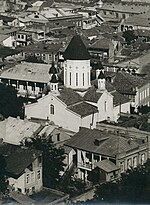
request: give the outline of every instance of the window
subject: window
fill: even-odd
[[[27,174],[26,179],[26,183],[28,184],[30,180],[30,176],[31,175]]]
[[[35,180],[34,176],[34,172],[32,172],[31,175],[31,182],[34,182]]]
[[[89,84],[89,71],[87,74],[88,86]]]
[[[54,105],[51,104],[50,107],[50,114],[54,115]]]
[[[104,109],[106,113],[107,107],[107,102],[105,100],[104,105]]]
[[[124,172],[124,162],[120,162],[120,169],[121,173]]]
[[[98,162],[100,159],[101,158],[97,155],[94,155],[94,160]]]
[[[127,169],[130,169],[132,165],[131,162],[131,158],[127,160]]]
[[[133,157],[133,168],[137,167],[137,157]]]
[[[41,179],[40,169],[39,171],[38,169],[37,174],[37,179]]]
[[[71,84],[71,71],[70,73],[70,86]]]
[[[78,86],[78,73],[76,73],[76,86]]]
[[[21,38],[24,39],[24,35],[21,35]]]
[[[84,72],[83,74],[83,87],[84,85]]]
[[[141,164],[143,165],[145,161],[145,154],[141,154]]]
[[[20,39],[20,35],[18,35],[19,40]]]
[[[60,141],[60,133],[58,133],[57,136],[57,141]]]

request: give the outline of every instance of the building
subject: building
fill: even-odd
[[[76,159],[74,161],[77,168],[75,175],[75,177],[79,178],[85,181],[94,181],[95,183],[99,182],[112,181],[121,176],[119,175],[129,169],[137,167],[140,164],[144,164],[148,157],[148,146],[147,139],[144,141],[138,141],[127,136],[126,137],[121,135],[105,131],[101,131],[96,129],[89,129],[82,127],[72,138],[65,143],[65,145],[73,149],[73,151],[70,151],[70,160]],[[69,163],[73,163],[71,160]]]
[[[5,119],[5,120],[0,122],[0,138],[3,139],[3,142],[15,145],[20,145],[21,142],[27,138],[30,138],[39,133],[43,128],[44,127],[40,124],[28,121],[29,120],[23,120],[18,117],[19,118],[8,117],[10,118]]]
[[[91,87],[90,75],[91,77],[90,57],[88,52],[79,35],[75,35],[72,39],[70,43],[66,49],[64,53],[64,86],[60,88],[58,85],[58,77],[56,72],[56,68],[51,72],[50,77],[50,84],[49,82],[50,89],[49,93],[41,98],[35,103],[29,104],[25,106],[25,115],[30,119],[35,118],[48,119],[56,124],[72,131],[77,132],[80,126],[84,126],[90,128],[94,128],[97,122],[105,120],[116,121],[121,110],[124,112],[130,112],[130,105],[129,100],[122,101],[120,97],[118,99],[118,95],[115,95],[116,91],[112,94],[106,90],[106,80],[104,74],[98,67],[96,71],[97,79],[97,88]],[[116,105],[112,102],[114,97],[117,102]],[[125,107],[120,108],[123,103]],[[65,115],[65,121],[63,120]]]
[[[58,43],[53,41],[49,43],[39,42],[37,42],[37,43],[26,46],[21,48],[22,54],[24,58],[28,58],[30,56],[34,56],[39,59],[43,60],[43,62],[50,64],[52,63],[52,61],[58,62],[59,52],[59,51],[63,46],[64,45],[60,42],[58,42]]]
[[[46,64],[34,63],[28,63],[24,62],[26,63],[17,64],[17,65],[2,72],[0,76],[1,82],[5,83],[5,84],[14,86],[18,91],[18,95],[24,96],[28,97],[33,98],[37,97],[42,94],[44,87],[46,86],[50,79],[49,73],[50,65]]]
[[[22,194],[26,194],[28,195],[41,191],[42,187],[43,187],[42,176],[42,155],[41,151],[34,150],[17,146],[5,143],[1,143],[0,146],[0,154],[4,156],[6,160],[6,165],[7,163],[6,169],[8,177],[9,187],[10,185],[10,190],[15,191],[21,192]]]

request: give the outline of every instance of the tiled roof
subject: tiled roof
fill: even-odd
[[[85,117],[94,113],[98,112],[97,107],[96,107],[85,102],[80,102],[80,103],[69,106],[68,109],[69,109],[78,114],[82,117]]]
[[[91,89],[90,87],[86,93],[85,92],[84,99],[86,101],[88,101],[97,103],[98,99],[99,100],[103,93],[97,92],[96,91],[97,89],[93,87],[91,87]]]
[[[105,38],[103,38],[98,40],[93,44],[92,44],[90,48],[101,49],[109,49],[109,45],[111,41],[112,40]]]
[[[51,54],[53,52],[55,53],[59,51],[59,49],[63,47],[64,46],[60,43],[50,43],[38,42],[38,43],[26,46],[27,47],[22,47],[18,49],[24,51],[22,52],[27,52],[40,53],[44,53]]]
[[[115,158],[118,153],[122,153],[127,152],[133,149],[138,149],[138,143],[131,140],[129,143],[129,140],[124,137],[117,135],[111,134],[113,133],[108,133],[95,129],[90,129],[81,127],[79,132],[75,134],[72,138],[65,143],[65,145],[71,147],[75,149],[79,149],[94,153],[99,154],[106,156],[109,156]],[[98,140],[99,142],[99,146],[95,144],[95,140]]]
[[[22,148],[18,146],[4,143],[0,145],[0,154],[7,156],[5,157],[7,166],[6,167],[6,171],[7,171],[9,176],[17,177],[17,176],[21,175],[24,171],[37,157],[41,155],[41,151],[26,148]]]
[[[70,88],[66,88],[64,87],[63,89],[59,91],[60,93],[60,95],[58,97],[61,101],[65,103],[67,106],[72,105],[79,102],[83,101],[83,99],[80,95]]]
[[[103,160],[95,163],[96,166],[108,173],[119,169],[119,167],[114,164],[114,163],[107,159],[105,160]]]
[[[114,99],[113,97],[113,102],[114,106],[119,106],[117,105],[123,104],[129,102],[130,102],[129,98],[116,91],[112,91],[111,94],[112,96],[113,94]]]
[[[64,53],[64,58],[70,60],[89,60],[90,58],[90,56],[88,52],[86,47],[81,39],[82,38],[78,35],[75,35],[72,39]]]
[[[5,58],[5,57],[14,55],[20,52],[20,51],[15,50],[17,49],[11,49],[11,48],[0,45],[0,58]]]
[[[137,26],[138,25],[139,26],[146,27],[150,27],[149,21],[150,15],[148,11],[147,13],[143,14],[133,15],[135,16],[130,16],[125,20],[124,24],[134,25]]]

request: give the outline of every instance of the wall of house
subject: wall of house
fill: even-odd
[[[120,116],[119,114],[122,113],[130,113],[130,102],[128,102],[123,104],[122,104],[114,107],[113,112],[114,110],[114,121],[117,122],[117,121]]]
[[[147,83],[147,84],[139,88],[138,89],[138,104],[139,106],[144,105],[150,106],[150,83]]]
[[[49,93],[49,94],[40,99],[39,99],[37,103],[30,104],[26,106],[25,107],[25,114],[29,120],[31,118],[48,119],[58,125],[63,127],[63,128],[71,130],[75,132],[76,132],[79,130],[79,126],[81,126],[81,117],[78,115],[67,109],[66,105],[61,102],[58,98],[51,93]],[[50,105],[54,105],[54,114],[51,114],[50,111]]]
[[[8,179],[9,183],[13,190],[18,191],[19,191],[24,194],[32,194],[34,192],[39,192],[42,188],[43,184],[42,179],[42,163],[39,164],[38,161],[38,157],[32,164],[33,169],[31,172],[29,169],[25,169],[25,173],[23,173],[20,177],[16,179],[11,177]]]
[[[139,165],[143,165],[147,160],[149,156],[148,155],[148,148],[147,143],[143,143],[143,144],[139,146],[140,147],[134,150],[131,150],[127,153],[123,153],[118,156],[117,164],[120,168],[120,172],[122,173],[126,171],[126,170],[131,168],[132,167],[134,168],[138,166]]]
[[[3,45],[7,47],[13,47],[13,41],[11,36],[8,37],[8,38],[3,41]]]
[[[103,94],[98,101],[97,105],[99,113],[98,116],[98,122],[105,120],[109,119],[108,118],[112,121],[114,121],[113,110],[113,96],[106,91],[105,90]]]
[[[86,89],[90,87],[90,71],[91,69],[90,64],[90,60],[67,60],[64,64],[64,83],[66,87],[75,88],[81,88]]]

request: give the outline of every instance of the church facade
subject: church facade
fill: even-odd
[[[64,128],[77,132],[80,126],[90,128],[96,128],[96,123],[105,120],[115,121],[114,116],[113,95],[109,92],[107,90],[105,85],[106,83],[105,77],[103,71],[99,69],[96,70],[97,75],[98,87],[97,89],[91,86],[91,82],[90,78],[91,74],[90,57],[88,52],[84,44],[79,35],[75,35],[66,49],[64,53],[64,86],[60,88],[59,87],[57,72],[53,64],[49,72],[50,78],[49,85],[50,89],[49,93],[41,98],[35,103],[26,105],[25,108],[25,114],[28,119],[34,118],[47,119]]]

